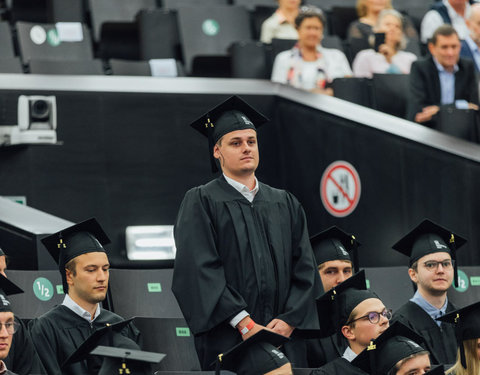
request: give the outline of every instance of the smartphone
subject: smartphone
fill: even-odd
[[[385,43],[385,33],[375,33],[374,36],[375,36],[374,45],[374,49],[377,53],[379,50],[379,46]]]

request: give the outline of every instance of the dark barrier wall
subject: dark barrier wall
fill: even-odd
[[[232,93],[245,92],[241,95],[273,120],[259,130],[261,160],[258,175],[259,179],[274,186],[286,188],[294,193],[305,207],[311,234],[335,224],[355,233],[361,244],[361,266],[406,265],[407,259],[389,249],[393,243],[424,217],[429,217],[467,237],[470,242],[459,253],[460,265],[480,264],[478,225],[480,221],[476,189],[480,182],[480,164],[474,158],[462,157],[425,145],[431,141],[436,146],[438,134],[418,126],[348,104],[342,104],[346,109],[340,113],[330,109],[330,103],[344,103],[336,99],[316,97],[285,88],[283,97],[275,94],[280,86],[264,83],[263,90],[256,90],[254,86],[227,81],[224,88],[213,94],[198,94],[218,85],[218,80],[209,80],[207,85],[199,85],[197,80],[179,79],[179,83],[187,82],[196,88],[182,93],[178,88],[171,93],[153,92],[103,92],[94,85],[75,92],[75,80],[69,77],[68,88],[33,91],[18,90],[0,91],[0,102],[14,103],[19,93],[56,94],[58,110],[58,137],[64,144],[60,146],[39,146],[0,148],[0,195],[25,195],[31,206],[71,221],[79,221],[95,215],[105,227],[112,239],[112,259],[117,266],[125,256],[124,228],[128,225],[150,225],[173,224],[180,203],[186,190],[211,179],[206,140],[187,125],[191,120]],[[319,187],[321,176],[326,167],[335,160],[347,160],[358,170],[362,184],[362,195],[356,211],[344,218],[336,218],[327,213],[320,200]],[[424,136],[419,143],[396,135],[396,126],[409,128],[407,133]],[[151,81],[131,79],[132,90],[143,90],[134,83],[164,84],[166,80]],[[320,109],[298,103],[305,98],[319,104]],[[11,111],[6,110],[2,115],[4,123],[10,121]],[[439,136],[445,143],[451,138]],[[475,145],[478,158],[480,148]],[[373,118],[381,119],[372,124]]]

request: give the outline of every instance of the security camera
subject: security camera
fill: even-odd
[[[55,96],[29,96],[21,95],[18,100],[18,125],[21,130],[56,130],[56,100]]]
[[[57,143],[57,136],[56,131],[57,123],[56,100],[55,96],[29,96],[21,95],[18,100],[18,125],[0,126],[0,145],[31,144],[43,144],[41,143],[53,144]]]

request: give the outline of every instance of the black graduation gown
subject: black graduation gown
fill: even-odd
[[[393,321],[400,321],[423,337],[426,348],[430,353],[432,364],[452,364],[456,362],[457,346],[454,327],[450,324],[442,322],[440,328],[436,323],[422,308],[412,301],[409,301],[394,313]],[[447,308],[447,313],[456,309],[449,301]]]
[[[339,357],[330,362],[323,366],[318,369],[313,370],[310,375],[364,375],[368,374],[362,370],[354,366],[347,360],[341,357]]]
[[[314,339],[307,340],[307,355],[308,367],[312,368],[316,368],[322,366],[331,361],[342,356],[346,349],[348,345],[347,341],[342,334],[340,337],[340,344],[337,340],[337,334],[324,338]]]
[[[302,207],[295,197],[287,192],[259,183],[259,190],[251,204],[221,176],[206,185],[194,188],[187,192],[180,208],[175,227],[175,238],[177,251],[173,278],[172,289],[188,324],[195,337],[196,348],[203,369],[207,369],[216,356],[241,341],[241,335],[228,324],[237,313],[245,309],[258,324],[265,325],[275,318],[282,320],[294,327],[304,329],[317,329],[318,323],[315,301],[321,292],[321,286],[308,236],[306,218]]]
[[[3,360],[6,365],[7,369],[12,371],[20,375],[37,374],[46,374],[46,373],[42,366],[33,344],[26,326],[22,320],[15,317],[15,321],[19,324],[19,328],[13,336],[12,344],[8,356]]]
[[[101,366],[101,359],[98,357],[91,356],[86,360],[67,366],[64,370],[60,367],[68,357],[96,330],[104,327],[108,323],[115,323],[123,320],[123,318],[107,310],[102,309],[100,315],[91,323],[76,314],[67,307],[60,304],[40,317],[31,321],[29,326],[33,343],[48,375],[75,375],[96,374]],[[140,338],[139,332],[131,322],[130,324],[121,331],[121,334],[129,338],[138,343]],[[109,345],[109,343],[100,341],[98,345]]]

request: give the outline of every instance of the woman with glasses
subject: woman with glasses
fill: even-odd
[[[285,83],[301,89],[307,90],[312,92],[333,95],[333,91],[329,86],[333,79],[353,75],[347,59],[342,51],[335,49],[328,49],[321,46],[325,24],[325,18],[323,12],[318,8],[311,6],[306,7],[302,7],[298,16],[295,21],[296,26],[298,33],[298,42],[292,49],[279,53],[275,59],[271,78],[273,82]]]
[[[263,43],[270,44],[273,38],[284,39],[291,39],[296,40],[298,37],[297,31],[295,27],[295,19],[299,12],[299,7],[302,0],[278,0],[278,9],[267,19],[262,23],[260,39]]]
[[[418,289],[412,298],[395,312],[394,319],[403,323],[423,336],[427,350],[431,353],[432,364],[450,364],[455,362],[457,347],[454,328],[450,323],[438,321],[436,319],[454,310],[454,306],[448,301],[447,292],[451,285],[457,272],[454,260],[458,249],[467,241],[451,231],[436,224],[426,219],[406,235],[393,246],[394,249],[410,257],[410,262],[408,271],[410,278]]]
[[[321,335],[326,337],[336,333],[338,339],[345,338],[348,344],[342,356],[337,358],[314,371],[312,375],[326,374],[331,375],[340,374],[344,375],[353,374],[364,374],[366,373],[349,363],[368,346],[372,339],[376,339],[381,334],[388,329],[392,313],[372,291],[366,290],[364,272],[362,271],[326,293],[317,301],[321,331]]]

